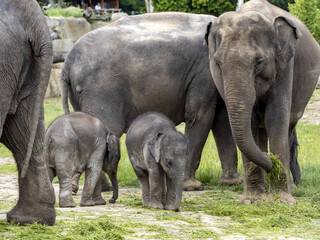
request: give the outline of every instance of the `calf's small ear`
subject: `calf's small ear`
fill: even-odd
[[[159,163],[161,154],[161,143],[166,134],[163,133],[158,133],[157,135],[152,138],[152,139],[148,141],[148,147],[151,154],[157,163]]]
[[[204,45],[207,45],[208,47],[208,39],[210,31],[212,26],[212,22],[211,22],[209,23],[208,23],[205,36],[204,41]]]

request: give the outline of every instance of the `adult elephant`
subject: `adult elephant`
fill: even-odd
[[[1,88],[0,103],[0,130],[1,142],[11,150],[15,159],[18,168],[19,198],[16,205],[7,215],[7,221],[23,224],[35,222],[43,224],[53,225],[55,221],[55,212],[54,208],[55,198],[53,188],[49,179],[48,169],[43,154],[43,144],[45,132],[43,109],[43,101],[51,70],[52,60],[52,45],[49,31],[46,25],[45,17],[36,1],[24,0],[2,0],[0,6],[0,57],[0,84]]]
[[[182,122],[186,123],[185,134],[188,140],[190,154],[186,167],[184,186],[184,190],[203,190],[203,185],[195,179],[195,172],[198,167],[202,150],[211,127],[217,144],[223,170],[223,174],[220,182],[224,184],[239,184],[243,178],[237,173],[237,153],[224,104],[214,86],[209,68],[208,48],[202,44],[207,22],[216,20],[214,16],[179,13],[154,13],[123,18],[102,28],[98,29],[87,34],[78,41],[68,55],[61,74],[62,100],[65,113],[69,113],[68,102],[68,95],[73,108],[77,111],[82,111],[98,117],[108,126],[109,130],[119,137],[129,128],[131,122],[140,114],[151,111],[161,112],[171,119],[176,125]]]
[[[222,15],[212,25],[209,25],[206,39],[209,46],[210,66],[214,80],[220,94],[225,101],[234,138],[243,155],[245,178],[245,184],[242,202],[248,203],[258,201],[265,192],[264,169],[268,172],[273,168],[273,163],[264,152],[268,152],[268,140],[269,142],[269,151],[278,156],[286,170],[281,172],[279,181],[272,183],[272,191],[280,191],[279,198],[281,202],[292,204],[296,203],[290,191],[289,167],[290,163],[289,142],[294,134],[294,130],[298,120],[302,117],[305,108],[314,90],[320,71],[320,47],[307,28],[294,16],[272,5],[264,0],[251,0],[242,6],[238,12],[229,12]]]

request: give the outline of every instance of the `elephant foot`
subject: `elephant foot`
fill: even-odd
[[[190,179],[188,179],[184,180],[183,189],[185,191],[202,191],[204,188],[203,184],[199,181],[194,178]]]
[[[78,192],[79,188],[78,184],[72,183],[72,192],[76,194]]]
[[[149,205],[149,207],[157,209],[164,209],[164,207],[162,203],[160,202],[150,202]]]
[[[12,210],[7,213],[7,221],[10,222],[14,223],[18,223],[22,225],[29,224],[31,224],[35,222],[39,224],[43,224],[51,226],[55,223],[56,214],[55,213],[54,205],[42,204],[37,203],[36,205],[32,204],[24,204],[22,207],[21,204],[17,204]]]
[[[101,197],[97,197],[99,198],[94,198],[93,201],[94,201],[94,205],[106,205],[106,201]]]
[[[277,200],[284,204],[293,205],[297,204],[296,203],[295,199],[294,199],[290,193],[283,191],[278,192],[280,193],[274,194],[270,194],[270,195],[269,199],[273,199],[271,200],[275,201]]]
[[[280,192],[279,197],[279,201],[282,203],[291,205],[295,205],[296,203],[295,199],[294,199],[290,193],[286,192],[282,192],[284,191]]]
[[[59,202],[59,207],[62,208],[69,208],[76,207],[76,205],[73,199],[71,198],[65,199],[61,199],[60,197]]]
[[[112,197],[109,199],[109,203],[115,203],[116,201],[116,199]]]
[[[179,211],[179,207],[178,209],[173,206],[175,205],[172,204],[168,204],[170,205],[165,205],[165,210],[175,211]]]
[[[240,201],[241,203],[246,204],[256,204],[260,203],[263,199],[263,194],[255,193],[244,193],[241,198]]]
[[[235,185],[239,185],[243,183],[243,177],[238,173],[236,173],[232,175],[225,175],[220,178],[220,183],[221,185],[230,186]]]
[[[150,201],[143,201],[143,202],[142,206],[145,207],[149,207],[150,203]]]
[[[84,200],[82,199],[80,203],[80,207],[82,207],[95,206],[95,204],[94,200],[90,199]]]

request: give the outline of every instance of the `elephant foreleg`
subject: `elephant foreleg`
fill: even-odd
[[[143,201],[143,206],[147,207],[148,205],[149,207],[150,199],[150,189],[149,180],[149,176],[148,172],[142,169],[138,166],[136,165],[137,159],[134,158],[136,157],[130,156],[129,155],[131,163],[135,173],[139,181],[141,189]]]
[[[157,170],[153,170],[149,171],[149,175],[150,195],[150,200],[149,207],[160,209],[164,209],[164,207],[162,203],[162,194],[164,179],[165,174],[164,173],[162,169],[162,168],[159,167]]]
[[[17,164],[19,176],[18,180],[19,184],[19,198],[15,207],[7,215],[7,220],[11,222],[16,222],[22,224],[26,224],[35,222],[43,224],[53,225],[55,221],[55,214],[54,205],[55,201],[54,190],[50,181],[44,154],[43,147],[45,128],[43,117],[43,107],[42,109],[37,129],[36,136],[27,174],[24,178],[20,177],[24,159],[27,151],[28,142],[32,123],[28,121],[32,118],[30,108],[29,97],[19,104],[19,105],[14,115],[8,115],[5,122],[3,132],[1,139],[6,146],[11,150]]]
[[[242,154],[243,163],[244,169],[244,190],[243,194],[241,198],[241,202],[246,203],[257,203],[261,201],[263,195],[266,191],[266,187],[264,179],[264,171],[262,168],[251,162]],[[257,127],[257,124],[252,124],[255,126],[252,130],[253,135],[256,142],[262,151],[266,152],[268,151],[267,147],[268,142],[268,138],[265,129]]]
[[[176,209],[174,207],[176,195],[175,192],[175,186],[174,182],[171,178],[166,175],[166,183],[167,187],[166,202],[165,209],[168,210],[172,210]]]
[[[237,168],[238,161],[237,156],[237,150],[235,142],[233,138],[231,129],[225,105],[221,103],[221,106],[217,110],[214,118],[214,122],[212,128],[212,132],[215,139],[216,144],[223,172],[222,176],[220,179],[220,184],[223,185],[228,185],[228,186],[240,184],[243,182],[243,177],[238,173]]]

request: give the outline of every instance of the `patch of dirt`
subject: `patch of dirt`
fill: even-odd
[[[302,121],[311,124],[315,125],[319,125],[320,123],[320,101],[317,101],[310,104],[308,104],[306,108],[303,116],[301,120]],[[320,99],[320,96],[319,97]]]

